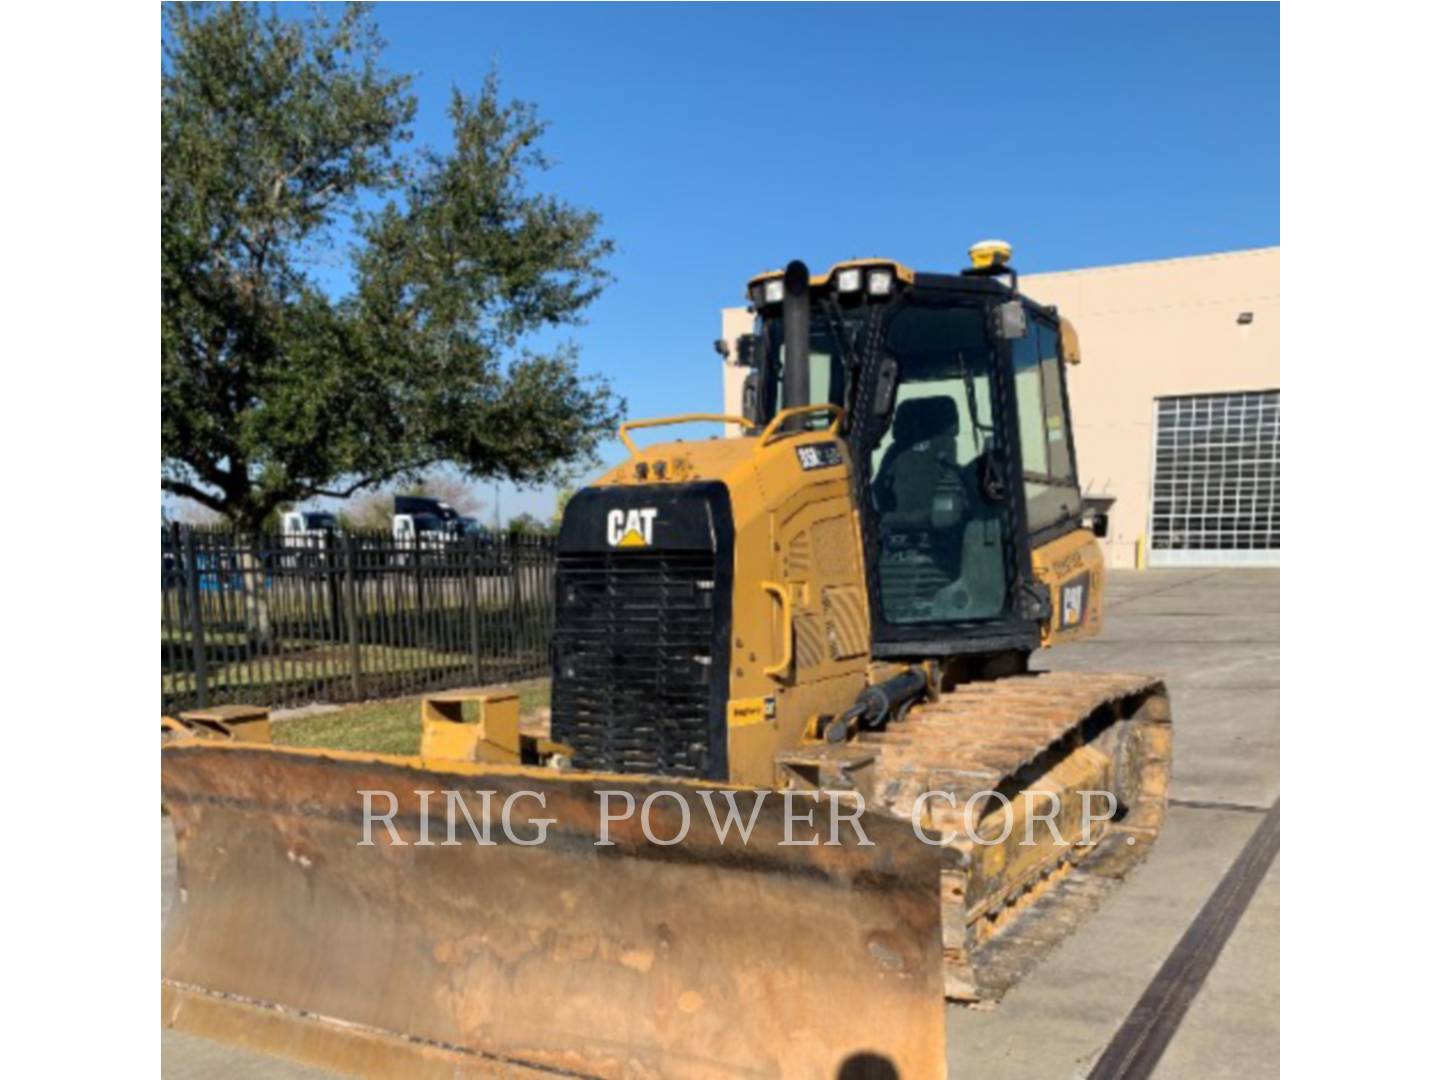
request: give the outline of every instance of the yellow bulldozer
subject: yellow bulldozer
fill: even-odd
[[[1104,593],[1104,513],[1078,487],[1065,370],[1080,354],[1069,322],[1019,293],[1006,244],[985,242],[962,273],[921,273],[888,259],[849,260],[815,276],[800,261],[753,279],[742,413],[626,423],[619,433],[631,456],[569,501],[558,537],[550,728],[526,730],[512,697],[440,695],[426,705],[424,746],[416,758],[288,748],[170,720],[162,726],[163,798],[176,830],[179,887],[165,930],[162,991],[165,1024],[364,1076],[832,1077],[944,1075],[945,1001],[996,1002],[1143,857],[1162,824],[1170,769],[1170,719],[1165,686],[1152,676],[1031,671],[1036,651],[1099,633]],[[740,436],[637,446],[638,430],[697,420],[732,424]]]

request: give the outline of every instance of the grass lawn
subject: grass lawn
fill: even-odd
[[[352,668],[349,649],[343,645],[307,646],[279,655],[265,655],[223,664],[212,663],[207,669],[207,684],[213,692],[249,687],[348,676]],[[366,644],[359,647],[362,673],[381,675],[408,671],[463,670],[471,664],[469,655],[421,648],[407,648]],[[188,671],[162,672],[162,693],[179,694],[194,691],[194,676]]]
[[[421,735],[420,716],[421,695],[362,703],[319,715],[274,722],[271,736],[276,744],[399,754],[415,754],[419,752]],[[522,719],[549,705],[551,684],[547,678],[505,685],[519,694]]]

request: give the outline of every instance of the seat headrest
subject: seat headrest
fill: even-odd
[[[924,441],[947,437],[953,438],[958,434],[959,420],[958,409],[953,397],[938,395],[932,397],[908,399],[900,403],[896,410],[893,427],[895,443],[902,447],[909,447]]]

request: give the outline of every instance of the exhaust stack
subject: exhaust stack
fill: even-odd
[[[809,271],[803,261],[793,260],[786,267],[783,282],[783,324],[785,359],[782,408],[810,404],[809,337],[810,314],[809,303]],[[795,424],[803,422],[803,416],[786,424],[793,430]]]

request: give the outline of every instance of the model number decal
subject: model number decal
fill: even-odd
[[[831,441],[800,446],[796,450],[800,465],[803,470],[809,470],[842,465],[843,461],[838,444]]]

